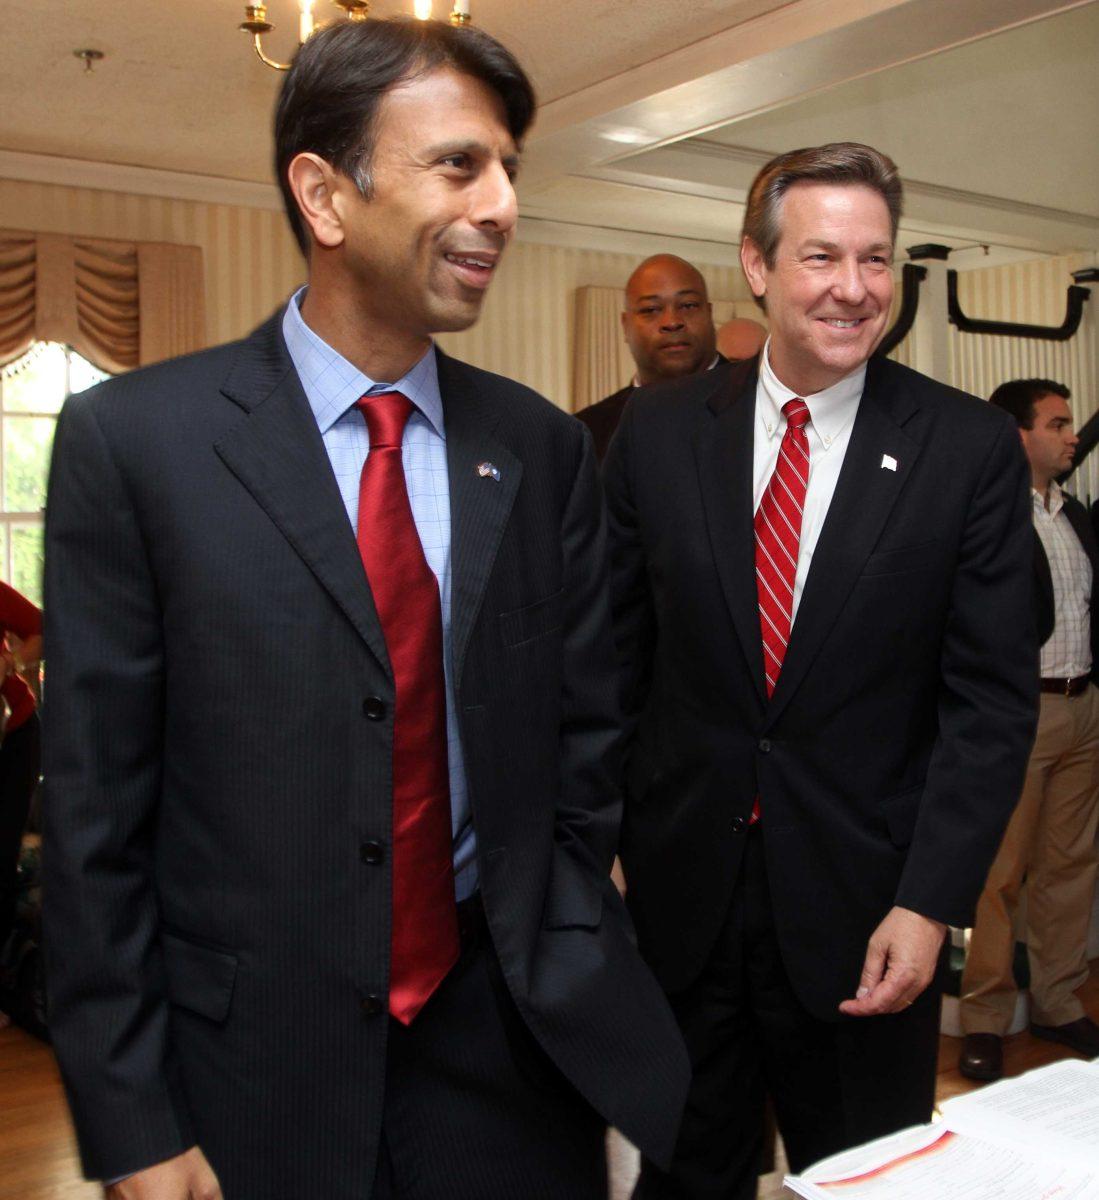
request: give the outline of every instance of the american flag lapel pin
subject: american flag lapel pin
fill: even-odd
[[[898,464],[896,459],[890,455],[886,454],[883,455],[881,463],[881,468],[896,472],[898,468]]]
[[[498,468],[490,462],[486,461],[478,464],[477,469],[478,476],[482,478],[487,478],[491,477],[496,482],[500,482],[500,472]]]

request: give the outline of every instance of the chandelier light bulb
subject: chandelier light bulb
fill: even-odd
[[[299,42],[303,44],[312,34],[315,26],[313,13],[313,9],[315,0],[299,0],[300,11],[299,24]]]
[[[432,0],[414,0],[414,14],[417,19],[424,20],[429,20],[432,15]]]

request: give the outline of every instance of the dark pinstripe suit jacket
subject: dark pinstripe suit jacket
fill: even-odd
[[[365,720],[363,699],[380,696],[390,712],[394,692],[382,632],[322,441],[283,343],[277,316],[243,342],[131,374],[69,401],[59,421],[47,519],[47,602],[50,673],[46,916],[55,1039],[88,1173],[110,1178],[201,1143],[231,1198],[361,1200],[374,1168],[383,1092],[387,1021],[364,1016],[363,998],[387,990],[390,868],[363,864],[359,843],[389,837],[392,720]],[[592,1105],[656,1158],[671,1152],[686,1084],[686,1059],[661,993],[636,954],[624,908],[607,878],[620,817],[615,781],[619,736],[599,494],[591,447],[579,424],[525,388],[439,355],[452,503],[454,673],[488,923],[512,996],[537,1040]],[[485,459],[499,467],[499,482],[475,470]]]

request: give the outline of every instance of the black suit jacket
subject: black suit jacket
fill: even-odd
[[[105,1178],[126,1173],[200,1143],[233,1200],[360,1200],[372,1180],[381,1118],[388,1021],[362,1002],[386,994],[391,872],[360,857],[362,841],[389,842],[393,683],[380,626],[332,468],[275,318],[243,342],[124,376],[69,401],[59,419],[47,517],[46,586],[51,677],[47,747],[46,922],[54,1037],[88,1173]],[[453,668],[488,927],[513,999],[538,1042],[595,1108],[656,1157],[669,1155],[689,1074],[684,1051],[663,996],[635,950],[627,913],[608,877],[621,813],[615,780],[620,736],[599,487],[589,440],[578,424],[524,387],[439,355],[452,509]],[[382,700],[387,719],[366,720],[365,699]],[[476,470],[487,459],[499,469],[499,481]]]
[[[1092,565],[1091,624],[1090,630],[1092,654],[1092,680],[1099,682],[1099,622],[1095,617],[1099,612],[1099,547],[1089,515],[1082,503],[1067,493],[1063,493],[1063,512],[1080,541]],[[1055,608],[1052,575],[1047,555],[1036,530],[1034,536],[1034,580],[1035,612],[1039,644],[1044,645],[1052,635],[1055,627]]]
[[[1019,790],[1035,727],[1037,658],[1032,611],[1032,540],[1026,467],[1016,429],[1006,414],[884,359],[872,360],[840,478],[816,549],[775,696],[766,699],[754,566],[752,451],[756,360],[634,395],[606,461],[617,634],[632,734],[621,850],[641,948],[669,991],[687,986],[702,967],[727,910],[753,801],[758,793],[777,931],[786,965],[801,1002],[823,1019],[838,1019],[837,1003],[855,992],[869,935],[894,904],[951,924],[967,925]]]
[[[614,433],[618,426],[627,403],[637,389],[632,383],[602,400],[583,409],[575,414],[578,419],[586,425],[592,434],[597,461],[603,461]]]
[[[600,401],[585,408],[576,413],[576,417],[586,425],[592,433],[597,460],[601,463],[605,457],[612,438],[617,428],[629,399],[637,389],[632,383]],[[715,366],[726,363],[727,359],[719,353]]]

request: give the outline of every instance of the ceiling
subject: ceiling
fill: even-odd
[[[844,137],[871,142],[895,156],[909,193],[902,238],[942,241],[989,262],[1099,248],[1099,16],[1099,0],[610,0],[473,0],[474,21],[513,48],[532,74],[543,105],[525,153],[521,199],[527,230],[567,228],[573,241],[650,236],[682,238],[715,261],[731,261],[750,178],[771,153]],[[0,0],[0,12],[19,52],[6,58],[0,119],[0,177],[45,178],[183,196],[202,194],[230,203],[278,203],[270,175],[268,122],[281,76],[258,63],[235,26],[244,14],[239,0],[193,0],[173,5],[114,0]],[[267,0],[276,29],[264,45],[278,58],[293,52],[294,0]],[[90,75],[71,54],[84,45],[107,55]],[[411,7],[400,0],[374,0],[373,15],[382,16]],[[126,183],[104,183],[104,162]]]

